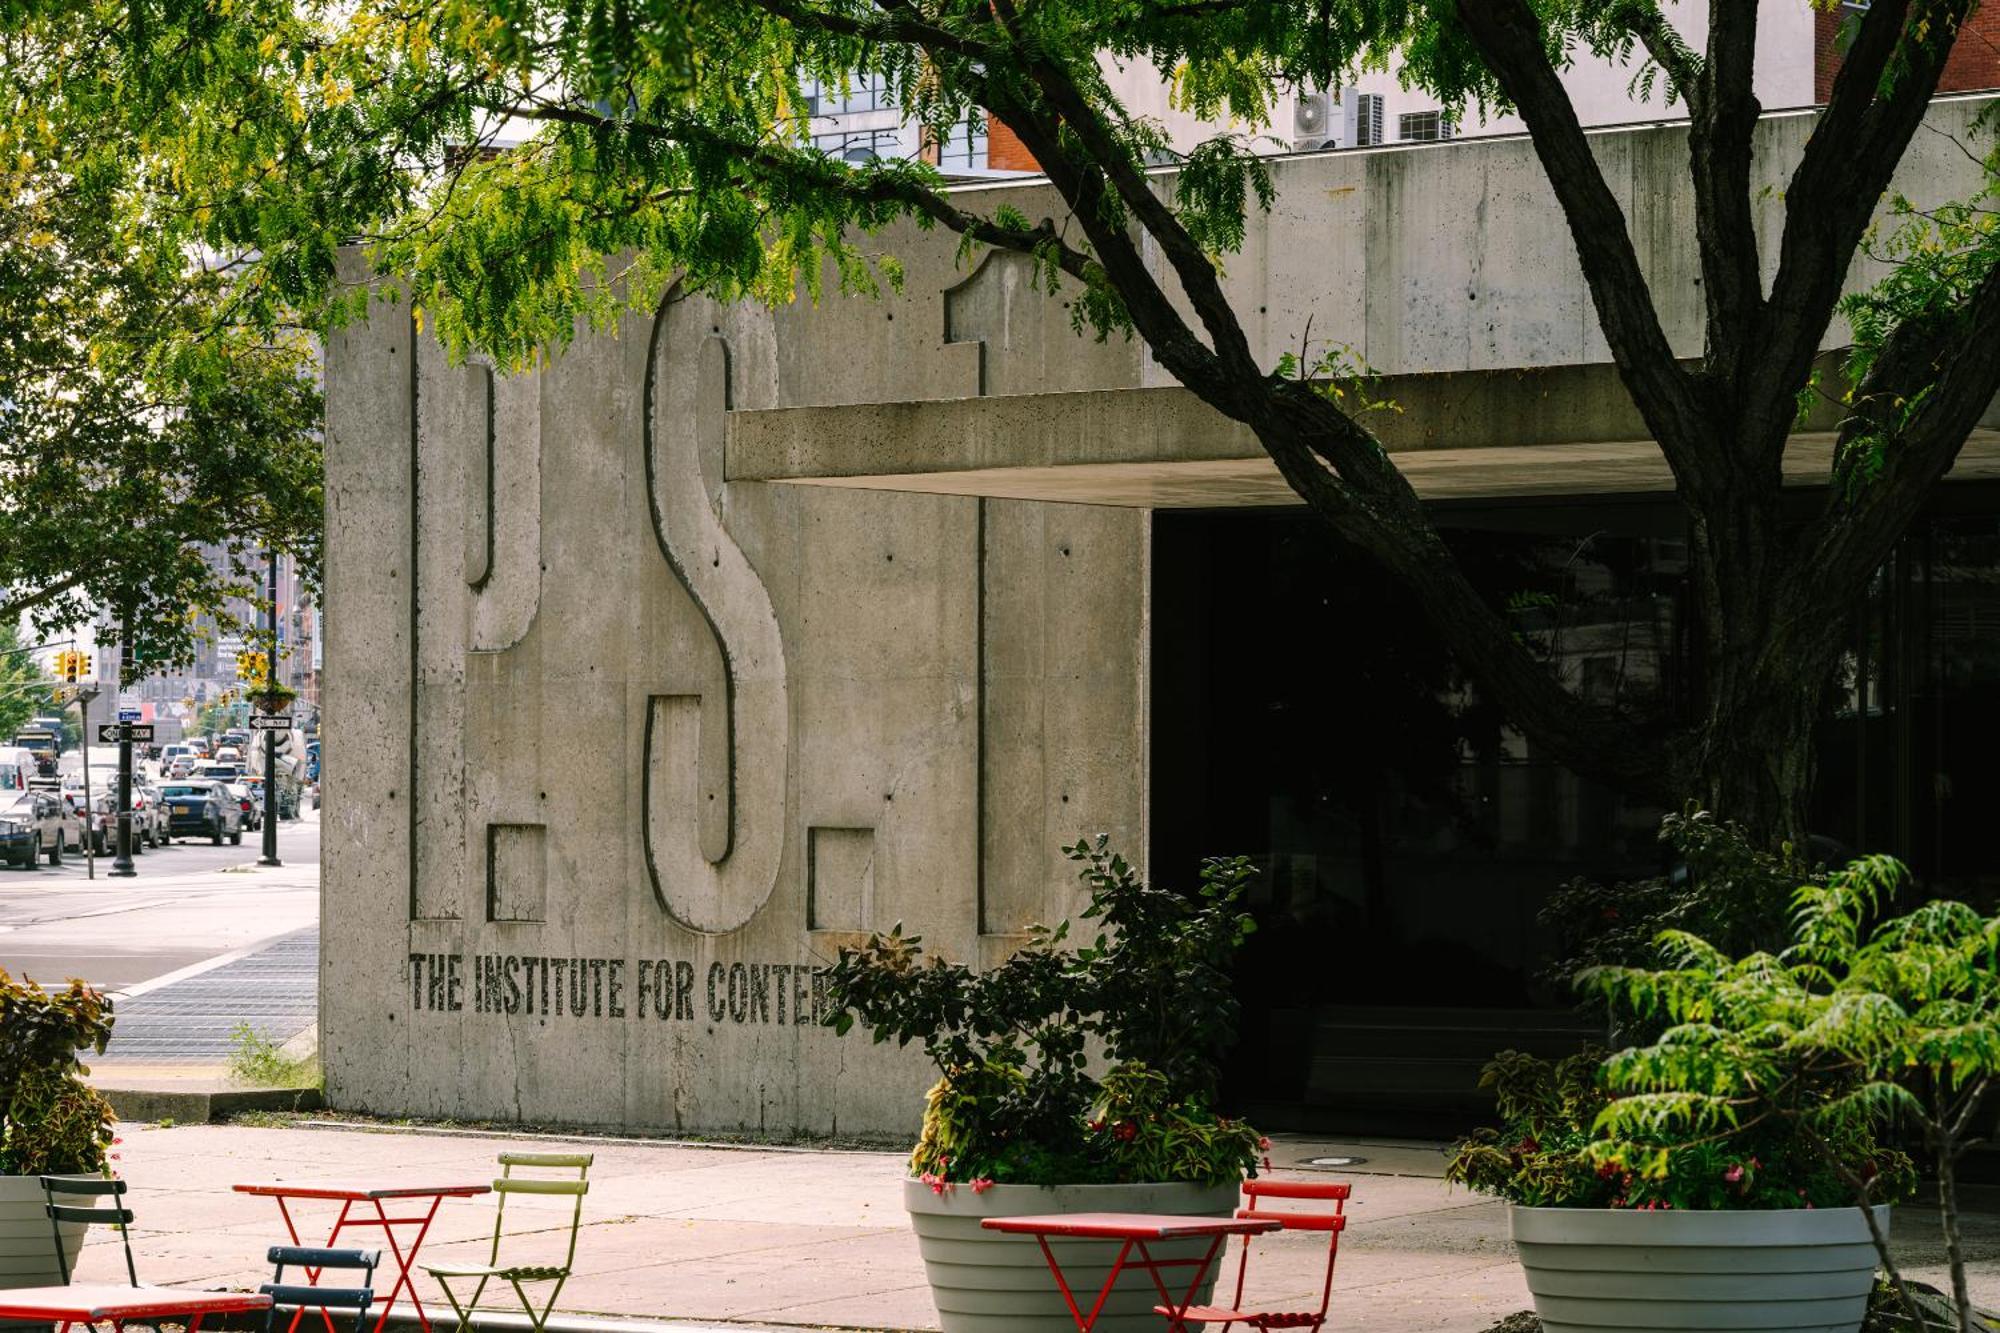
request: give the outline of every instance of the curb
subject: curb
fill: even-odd
[[[180,1091],[99,1087],[121,1121],[156,1123],[167,1121],[186,1124],[211,1123],[245,1111],[311,1111],[320,1109],[324,1098],[317,1088],[206,1091]]]
[[[815,1333],[935,1333],[935,1330],[835,1325],[756,1322],[746,1320],[654,1318],[555,1314],[543,1326],[547,1333],[766,1333],[771,1330],[811,1330]],[[523,1315],[483,1309],[475,1313],[471,1325],[472,1333],[531,1333],[533,1326]],[[217,1329],[221,1333],[246,1333],[263,1328],[260,1316],[230,1315],[204,1320],[204,1326]],[[428,1333],[413,1314],[392,1312],[384,1327],[385,1333]],[[449,1309],[439,1312],[426,1311],[430,1329],[458,1331],[462,1326]],[[301,1327],[311,1328],[311,1323],[301,1320]],[[281,1304],[280,1310],[295,1308]]]

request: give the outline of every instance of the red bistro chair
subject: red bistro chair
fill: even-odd
[[[1278,1221],[1284,1230],[1321,1231],[1328,1233],[1327,1267],[1321,1302],[1316,1312],[1245,1309],[1243,1297],[1252,1237],[1246,1235],[1240,1255],[1235,1295],[1231,1306],[1197,1306],[1185,1312],[1187,1323],[1222,1324],[1224,1331],[1238,1322],[1259,1330],[1294,1329],[1320,1330],[1326,1321],[1339,1238],[1345,1225],[1344,1204],[1351,1194],[1350,1183],[1287,1182],[1253,1179],[1244,1181],[1244,1205],[1236,1210],[1235,1217]],[[1262,1207],[1264,1199],[1333,1200],[1332,1213],[1280,1212]],[[1171,1313],[1164,1307],[1156,1307],[1156,1313]]]

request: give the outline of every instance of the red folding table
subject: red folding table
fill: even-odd
[[[1120,1275],[1128,1268],[1147,1271],[1160,1297],[1159,1311],[1166,1318],[1168,1333],[1187,1333],[1187,1314],[1224,1243],[1230,1236],[1260,1234],[1280,1229],[1283,1223],[1267,1218],[1238,1218],[1126,1213],[1072,1213],[983,1219],[981,1227],[1001,1232],[1034,1236],[1080,1333],[1091,1333]],[[1063,1239],[1092,1239],[1121,1242],[1116,1259],[1087,1315],[1081,1308],[1048,1241],[1052,1237]],[[1186,1239],[1210,1241],[1201,1258],[1154,1258],[1148,1243]],[[1184,1295],[1177,1302],[1160,1275],[1169,1268],[1193,1268],[1193,1276]]]
[[[338,1202],[341,1206],[325,1246],[335,1249],[344,1231],[361,1228],[378,1229],[398,1271],[372,1332],[381,1333],[399,1296],[406,1294],[424,1333],[430,1333],[431,1325],[418,1297],[411,1276],[422,1243],[442,1202],[448,1198],[466,1198],[491,1192],[490,1182],[462,1182],[381,1186],[351,1185],[318,1182],[237,1184],[235,1192],[275,1198],[293,1244],[303,1246],[289,1203],[302,1200]],[[391,1216],[389,1205],[408,1206],[408,1215]],[[334,1333],[331,1318],[324,1309],[320,1312],[328,1333]],[[307,1268],[308,1282],[317,1286],[319,1270]],[[302,1311],[295,1312],[287,1333],[295,1333]],[[407,1248],[398,1241],[398,1228],[409,1234]]]
[[[55,1323],[63,1333],[75,1324],[93,1325],[106,1321],[119,1330],[128,1322],[184,1321],[188,1333],[198,1333],[205,1315],[263,1311],[271,1305],[271,1297],[256,1293],[197,1291],[174,1288],[104,1284],[80,1284],[65,1286],[0,1290],[0,1320],[26,1320]]]

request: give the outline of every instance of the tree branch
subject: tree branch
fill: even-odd
[[[1834,613],[1824,605],[1827,597],[1842,598],[1886,558],[1939,481],[1953,466],[1967,437],[2000,393],[2000,263],[1996,263],[1965,304],[1904,320],[1885,342],[1867,379],[1856,391],[1854,413],[1842,427],[1825,514],[1808,531],[1814,544],[1802,557],[1799,606],[1810,616]],[[1863,479],[1870,448],[1879,451],[1880,472]]]
[[[1037,68],[1036,84],[1050,106],[1009,105],[1005,116],[1046,171],[1090,237],[1140,330],[1166,368],[1215,409],[1250,426],[1296,493],[1314,510],[1412,589],[1459,658],[1493,700],[1533,733],[1537,746],[1576,770],[1633,790],[1663,792],[1667,776],[1657,748],[1611,709],[1585,706],[1525,647],[1510,625],[1470,583],[1408,480],[1369,431],[1308,384],[1236,373],[1226,358],[1199,343],[1157,285],[1128,233],[1106,223],[1101,205],[1106,175],[1119,186],[1119,194],[1168,254],[1191,301],[1213,329],[1237,327],[1213,265],[1185,232],[1064,73]],[[1050,114],[1059,113],[1070,139],[1059,136]],[[1246,339],[1236,358],[1250,365]]]
[[[1693,108],[1695,99],[1701,95],[1702,61],[1695,57],[1654,0],[1626,0],[1608,16],[1609,20],[1638,41],[1647,54],[1667,75],[1675,90]]]
[[[1522,0],[1455,0],[1458,19],[1530,128],[1531,139],[1565,215],[1600,322],[1623,381],[1684,490],[1700,495],[1707,478],[1700,464],[1714,453],[1714,430],[1664,332],[1634,248],[1623,211],[1603,178],[1572,104],[1545,50],[1543,22]]]
[[[524,119],[615,130],[671,143],[696,143],[725,150],[768,177],[796,179],[810,175],[813,184],[866,204],[897,204],[980,243],[1032,255],[1051,255],[1063,272],[1086,282],[1102,267],[1095,258],[1061,240],[1050,220],[1029,228],[1005,226],[988,217],[963,210],[907,173],[888,171],[857,171],[816,152],[792,151],[729,136],[691,119],[668,125],[608,118],[596,110],[556,104],[526,105],[511,99],[503,102],[478,101],[482,110]]]
[[[1806,379],[1832,318],[1852,257],[1928,106],[1964,16],[1976,0],[1877,0],[1867,11],[1833,85],[1829,101],[1788,184],[1778,267],[1762,317],[1758,321],[1743,387],[1744,436],[1773,458],[1781,456],[1793,411],[1793,393]]]
[[[1014,40],[1017,52],[1049,105],[1079,141],[1094,167],[1106,178],[1123,203],[1157,243],[1208,334],[1214,352],[1228,376],[1247,383],[1261,382],[1264,372],[1251,352],[1248,337],[1223,291],[1215,263],[1195,241],[1169,206],[1156,194],[1125,145],[1117,139],[1101,112],[1090,104],[1066,69],[1025,41],[1014,28],[1012,0],[993,0],[995,12]]]
[[[1707,372],[1727,386],[1733,398],[1745,359],[1755,354],[1752,333],[1763,306],[1761,267],[1752,211],[1751,174],[1754,135],[1761,108],[1753,92],[1758,0],[1711,0],[1708,48],[1690,102],[1689,154],[1706,309],[1705,341],[1708,358]]]
[[[75,573],[53,584],[46,585],[32,593],[24,594],[5,600],[0,600],[0,619],[8,623],[14,622],[24,613],[38,606],[49,603],[81,586],[85,581],[85,575]]]

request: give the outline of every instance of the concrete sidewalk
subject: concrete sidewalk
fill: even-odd
[[[935,1329],[936,1318],[898,1196],[905,1163],[901,1153],[818,1151],[598,1140],[576,1275],[560,1303],[566,1313],[770,1328],[808,1326],[880,1330]],[[131,1181],[139,1271],[145,1281],[204,1286],[252,1286],[268,1278],[262,1252],[286,1235],[273,1202],[232,1193],[233,1184],[271,1180],[385,1183],[488,1180],[498,1151],[523,1147],[523,1137],[437,1131],[398,1132],[348,1126],[263,1128],[229,1125],[159,1128],[126,1126],[116,1166]],[[1353,1180],[1352,1224],[1342,1243],[1330,1329],[1382,1333],[1481,1329],[1530,1303],[1498,1204],[1445,1187],[1436,1148],[1415,1144],[1331,1144],[1287,1138],[1272,1153],[1286,1176]],[[1314,1304],[1323,1270],[1323,1237],[1301,1234],[1269,1239],[1253,1262],[1252,1285],[1260,1298]],[[493,1218],[491,1198],[445,1204],[422,1254],[428,1260],[482,1261]],[[524,1261],[561,1259],[566,1200],[522,1197],[509,1202],[509,1229]],[[2000,1301],[2000,1221],[1970,1218],[1970,1240],[1980,1261],[1974,1294]],[[1930,1215],[1913,1207],[1899,1226],[1900,1242],[1920,1275],[1936,1281]],[[97,1228],[79,1265],[78,1280],[123,1280],[116,1237]],[[1334,1173],[1296,1169],[1313,1156],[1363,1155],[1365,1164]],[[324,1242],[330,1207],[300,1219],[303,1240]],[[444,1307],[428,1278],[418,1278],[425,1304]]]

